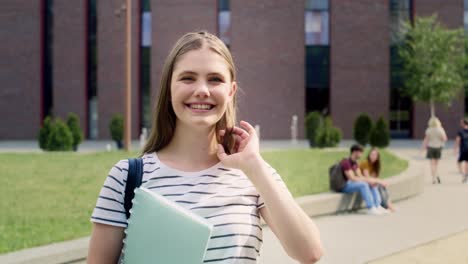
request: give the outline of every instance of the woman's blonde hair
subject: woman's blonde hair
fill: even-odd
[[[431,117],[428,122],[428,127],[441,127],[441,123],[439,119],[436,117]]]
[[[165,61],[162,72],[157,103],[154,108],[153,113],[153,122],[151,132],[147,142],[141,154],[156,152],[168,145],[174,136],[177,118],[173,109],[171,98],[171,81],[175,65],[181,56],[193,50],[200,50],[205,46],[225,59],[230,72],[231,83],[237,80],[235,65],[230,51],[220,39],[214,35],[205,31],[191,32],[184,35],[176,42]],[[215,127],[217,142],[222,143],[218,131],[224,129],[228,131],[236,124],[236,93],[228,104],[226,111],[223,116],[217,123]],[[224,142],[227,152],[231,150],[233,146],[233,138],[230,138]],[[227,133],[228,138],[230,133]]]

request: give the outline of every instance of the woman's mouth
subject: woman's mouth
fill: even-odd
[[[215,106],[215,105],[203,103],[193,103],[191,104],[186,104],[187,107],[196,112],[204,112],[212,110]]]

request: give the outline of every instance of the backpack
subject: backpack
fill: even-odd
[[[143,168],[143,162],[142,158],[136,158],[132,159],[128,159],[128,163],[129,163],[127,180],[125,188],[124,205],[127,220],[130,216],[130,210],[132,207],[132,200],[135,194],[134,190],[140,186],[142,182]]]
[[[329,169],[329,177],[330,189],[334,191],[339,192],[343,189],[346,183],[346,180],[343,172],[341,166],[341,161],[339,161],[331,166]]]

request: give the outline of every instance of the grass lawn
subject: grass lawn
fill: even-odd
[[[100,189],[109,170],[117,161],[132,155],[122,152],[106,152],[86,154],[69,152],[63,153],[36,153],[0,154],[0,173],[0,254],[36,246],[83,237],[90,234],[91,224],[89,220]],[[347,155],[347,152],[316,150],[291,150],[289,151],[275,151],[262,153],[265,159],[281,174],[294,196],[299,196],[328,191],[328,167],[334,162]],[[386,152],[382,152],[384,178],[398,173],[407,168],[407,163]]]

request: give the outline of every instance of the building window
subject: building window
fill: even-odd
[[[411,0],[390,0],[390,25],[391,43],[396,44],[401,43],[405,34],[404,23],[411,20]]]
[[[230,46],[231,42],[231,21],[229,4],[229,0],[218,0],[218,35],[223,42],[228,46]]]
[[[329,45],[329,9],[328,0],[306,0],[305,23],[305,37],[306,45]]]
[[[152,41],[151,26],[152,20],[151,11],[150,0],[141,0],[141,31],[140,62],[140,95],[141,105],[140,103],[141,118],[140,123],[142,127],[147,128],[151,127],[151,67],[151,51]]]
[[[306,85],[306,112],[319,111],[324,114],[328,114],[329,104],[330,55],[329,36],[329,0],[306,0],[305,7],[304,25],[305,29],[305,53],[306,57],[305,61]]]
[[[45,0],[43,8],[43,42],[42,46],[43,60],[43,82],[42,109],[43,119],[47,116],[53,115],[53,10],[53,0]]]
[[[404,81],[402,72],[403,68],[403,63],[398,53],[398,49],[405,37],[404,23],[412,20],[412,0],[390,0],[390,37],[391,39],[390,46],[390,125],[391,136],[394,138],[408,138],[412,136],[412,110],[413,106],[411,98],[403,95],[402,90],[404,87]]]
[[[97,5],[96,0],[88,0],[88,17],[88,27],[87,44],[88,46],[87,51],[88,53],[87,68],[88,110],[88,137],[91,139],[98,139],[98,108],[97,85]]]

